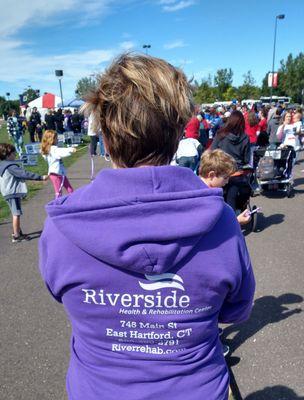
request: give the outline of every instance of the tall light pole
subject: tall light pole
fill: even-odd
[[[144,44],[143,47],[146,51],[146,55],[148,55],[148,49],[152,48],[151,47],[151,45],[149,44]]]
[[[277,26],[277,22],[279,19],[281,20],[285,18],[285,15],[283,14],[279,14],[281,15],[277,15],[275,19],[275,23],[274,40],[273,54],[272,71],[272,75],[271,88],[270,99],[270,103],[272,102],[273,90],[274,76],[275,58],[276,44]]]
[[[55,70],[55,74],[57,78],[58,77],[60,89],[61,99],[61,105],[63,108],[63,96],[62,87],[61,80],[63,76],[63,70]]]

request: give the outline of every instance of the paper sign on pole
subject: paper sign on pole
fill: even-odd
[[[268,76],[268,87],[272,87],[276,88],[278,85],[278,73],[276,72],[274,73],[269,73]]]

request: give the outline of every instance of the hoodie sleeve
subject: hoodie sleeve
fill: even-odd
[[[234,286],[226,297],[219,314],[219,322],[224,323],[239,323],[245,321],[249,316],[252,308],[255,289],[255,281],[251,263],[244,237],[240,231],[238,239],[238,248],[240,268],[240,274]]]
[[[19,179],[28,180],[38,180],[38,181],[42,180],[42,176],[39,175],[35,173],[27,171],[20,167],[16,165],[12,165],[7,168],[10,173],[15,177]]]
[[[219,145],[219,139],[217,134],[216,134],[214,139],[211,145],[211,150],[214,150],[219,148],[218,143]]]
[[[45,223],[44,229],[39,241],[39,268],[44,282],[47,288],[54,299],[62,304],[61,294],[55,289],[56,284],[54,279],[49,276],[49,267],[54,261],[54,254],[56,254],[52,249],[52,241],[49,240],[49,235],[52,235],[52,231],[51,222],[49,218],[48,218]]]
[[[243,153],[243,159],[244,165],[249,164],[250,164],[251,155],[250,146],[250,141],[248,136],[247,135],[247,140],[245,142]]]

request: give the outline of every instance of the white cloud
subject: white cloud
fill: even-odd
[[[63,22],[65,18],[69,17],[72,13],[82,17],[75,19],[79,20],[87,22],[93,19],[97,19],[108,13],[110,5],[118,2],[119,0],[38,0],[32,0],[28,1],[22,0],[1,0],[0,27],[0,36],[9,36],[14,35],[23,27],[30,24],[34,26],[46,25],[56,25]]]
[[[170,50],[172,49],[185,47],[187,46],[184,42],[183,40],[176,40],[176,41],[169,43],[168,43],[164,45],[164,49]]]
[[[195,79],[195,80],[200,81],[208,78],[209,75],[213,75],[215,71],[214,68],[210,67],[205,67],[207,68],[194,72],[193,72],[189,75]]]
[[[195,1],[193,0],[189,0],[175,1],[167,0],[169,2],[162,4],[166,4],[162,7],[163,11],[168,12],[173,12],[181,10],[189,7],[195,4]],[[167,1],[165,0],[163,0],[163,1]]]
[[[176,2],[178,0],[160,0],[159,3],[159,4],[163,5],[166,4],[164,5],[171,4],[172,4]]]
[[[73,52],[62,54],[36,57],[28,51],[13,47],[4,49],[0,41],[0,58],[6,62],[0,64],[0,72],[1,80],[17,87],[20,92],[29,84],[33,87],[38,88],[43,92],[45,91],[58,92],[58,83],[54,73],[55,69],[62,69],[64,73],[63,80],[63,84],[65,97],[69,97],[73,96],[77,82],[80,78],[103,71],[107,63],[111,61],[115,56],[121,52],[120,46],[110,49],[94,49],[83,52]]]
[[[128,51],[135,48],[136,44],[132,41],[125,41],[121,43],[120,44],[120,48],[125,51]]]
[[[90,49],[81,53],[73,51],[67,53],[65,48],[63,54],[43,55],[34,55],[27,43],[17,37],[23,28],[31,26],[50,26],[64,23],[72,18],[85,24],[108,13],[110,5],[120,0],[64,0],[33,0],[29,1],[19,0],[1,0],[0,27],[0,57],[2,61],[0,65],[0,81],[10,83],[11,87],[15,86],[20,91],[29,84],[36,88],[40,88],[42,92],[48,90],[57,91],[58,83],[54,76],[55,69],[64,69],[64,87],[73,94],[78,79],[104,69],[104,65],[122,50],[118,45],[116,49]]]
[[[193,63],[194,61],[193,60],[185,59],[179,59],[175,60],[171,60],[168,62],[171,62],[169,63],[183,69],[186,65],[194,64]]]

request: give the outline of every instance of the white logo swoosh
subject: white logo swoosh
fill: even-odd
[[[183,284],[183,279],[179,276],[175,274],[167,273],[163,273],[165,274],[155,275],[145,275],[146,279],[155,282],[153,283],[143,283],[139,281],[140,286],[144,289],[149,291],[156,290],[164,288],[174,288],[179,289],[183,291],[185,290],[182,284]],[[175,282],[178,281],[180,282]]]

